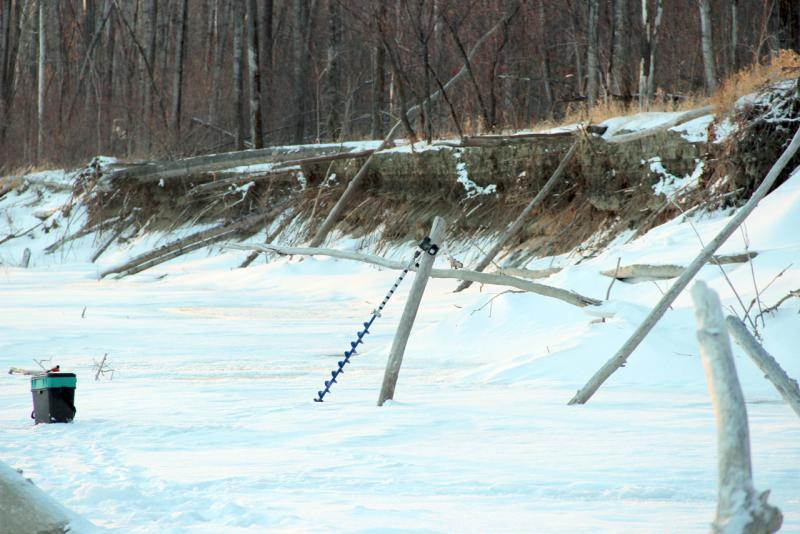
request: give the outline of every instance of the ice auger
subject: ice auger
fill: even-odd
[[[437,253],[439,249],[438,245],[432,243],[430,237],[425,237],[419,244],[412,258],[393,285],[380,304],[373,312],[369,320],[363,323],[363,330],[358,331],[355,341],[350,342],[350,349],[344,352],[344,358],[338,362],[338,367],[331,372],[331,379],[324,382],[324,389],[318,391],[314,402],[323,402],[323,397],[327,394],[334,383],[337,383],[337,377],[344,372],[344,367],[350,362],[350,358],[357,353],[357,346],[364,343],[363,338],[370,333],[369,330],[376,318],[381,317],[381,312],[402,281],[411,269],[415,266],[419,266],[417,262],[420,255],[424,252],[433,256]]]

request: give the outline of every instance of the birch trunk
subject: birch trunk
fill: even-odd
[[[36,158],[37,164],[41,164],[44,149],[45,129],[45,102],[46,80],[45,81],[47,56],[46,53],[46,11],[45,0],[39,0],[38,5],[38,61],[37,80],[38,84],[37,91],[37,131]]]
[[[599,94],[599,85],[598,80],[599,70],[598,45],[599,0],[589,0],[587,61],[587,85],[586,94],[589,108],[594,106]]]
[[[655,95],[655,76],[656,54],[658,47],[658,43],[660,35],[660,28],[662,20],[663,10],[663,0],[657,0],[655,20],[652,29],[652,34],[650,38],[649,53],[650,51],[649,66],[649,70],[647,78],[647,101],[652,102]]]
[[[188,9],[188,0],[182,0],[179,6],[179,10],[177,20],[177,38],[175,54],[173,85],[173,91],[172,124],[176,138],[180,139],[181,126],[182,94],[183,76],[185,52],[185,44],[187,31]]]
[[[739,382],[723,317],[719,298],[699,280],[691,290],[694,301],[701,355],[711,397],[717,426],[718,476],[718,499],[716,517],[712,527],[712,534],[764,534],[776,532],[781,527],[782,517],[781,511],[767,503],[768,490],[758,496],[753,485],[748,421],[744,398]]]
[[[246,0],[233,0],[232,14],[233,34],[233,81],[234,91],[234,119],[236,126],[236,150],[240,151],[244,149],[244,144],[246,133],[244,111],[243,62],[243,35],[244,15],[243,2]]]
[[[800,389],[796,380],[791,379],[785,372],[778,363],[758,342],[750,333],[742,322],[734,316],[728,316],[726,320],[727,328],[734,340],[746,353],[772,383],[790,407],[800,416]]]
[[[651,59],[650,46],[651,29],[648,11],[649,5],[649,0],[641,0],[642,32],[640,38],[640,53],[639,76],[639,107],[641,112],[649,109],[649,102],[647,97],[648,77],[650,70],[650,63]]]
[[[341,114],[342,103],[341,98],[341,60],[340,55],[342,51],[342,25],[341,8],[338,1],[332,0],[328,3],[329,40],[327,50],[327,69],[325,89],[325,102],[327,110],[327,137],[334,141],[341,138],[342,129]]]
[[[700,13],[701,33],[701,44],[704,68],[704,73],[707,93],[710,94],[716,90],[717,85],[715,60],[712,35],[711,9],[710,0],[698,0]]]
[[[612,95],[620,96],[624,94],[628,94],[628,89],[625,83],[625,62],[626,50],[627,4],[628,0],[614,0],[613,10],[613,27],[611,61],[609,77],[609,83],[610,91]]]
[[[155,67],[156,61],[157,33],[158,11],[158,0],[150,0],[147,18],[147,40],[146,57],[151,69]],[[145,134],[145,146],[148,151],[152,148],[152,143],[151,134],[153,123],[153,88],[146,75],[143,79],[142,88],[144,99],[144,120],[146,133]],[[147,68],[143,66],[143,71]]]
[[[539,30],[539,45],[538,49],[541,57],[541,63],[542,81],[547,107],[548,115],[552,113],[555,100],[551,80],[551,73],[549,51],[546,38],[547,34],[547,27],[546,14],[543,0],[539,0],[537,7],[537,14]]]
[[[294,33],[293,87],[294,103],[292,108],[293,120],[291,129],[292,133],[291,139],[294,144],[303,144],[305,129],[306,104],[308,97],[310,62],[310,52],[308,48],[308,42],[310,19],[310,0],[294,0],[294,19],[295,24]]]
[[[739,28],[738,19],[738,0],[730,0],[731,33],[730,38],[731,49],[730,51],[729,70],[729,74],[734,74],[739,70],[738,39]]]
[[[263,131],[261,102],[262,98],[260,70],[260,52],[259,41],[257,0],[247,0],[247,14],[248,48],[247,60],[249,76],[250,92],[250,127],[252,147],[257,149],[263,147]]]

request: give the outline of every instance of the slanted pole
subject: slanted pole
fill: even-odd
[[[630,355],[647,335],[682,291],[686,288],[693,278],[709,260],[720,246],[732,235],[769,191],[781,173],[800,147],[800,127],[779,159],[775,162],[767,175],[748,201],[730,220],[714,239],[709,242],[664,295],[644,320],[612,358],[605,363],[575,395],[568,404],[584,404],[616,370],[624,365]]]
[[[772,383],[790,407],[800,416],[800,389],[796,380],[790,378],[775,359],[758,342],[747,329],[743,322],[733,316],[727,316],[726,321],[728,331],[735,342],[742,348],[765,375],[768,380]]]
[[[781,511],[767,503],[768,491],[758,494],[753,485],[748,421],[743,393],[738,378],[718,295],[699,280],[690,291],[694,302],[701,357],[707,380],[717,426],[718,470],[718,499],[716,515],[711,531],[715,534],[770,534],[779,530],[782,522]]]
[[[398,326],[387,363],[384,378],[377,405],[382,406],[386,400],[393,399],[395,389],[402,363],[404,353],[423,294],[434,263],[435,256],[423,252],[420,259],[419,264],[412,287]],[[434,220],[430,234],[431,242],[441,247],[441,239],[444,233],[445,225],[445,220],[437,216]]]
[[[510,226],[506,230],[480,262],[474,267],[474,271],[481,272],[488,267],[495,257],[511,238],[518,233],[525,223],[533,209],[539,205],[554,188],[564,173],[568,164],[572,159],[578,148],[579,139],[576,139],[552,175],[542,188],[529,203]],[[456,288],[455,293],[468,288],[473,283],[470,281],[464,281]]]

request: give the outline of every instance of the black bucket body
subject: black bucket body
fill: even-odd
[[[49,373],[40,375],[36,375],[31,378],[31,387],[34,409],[31,417],[38,423],[69,422],[73,420],[76,413],[74,402],[76,383],[76,375],[72,373]]]

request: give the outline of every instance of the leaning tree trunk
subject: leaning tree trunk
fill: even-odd
[[[709,94],[713,93],[716,89],[717,85],[716,76],[716,69],[712,34],[711,9],[710,0],[699,0],[699,4],[701,27],[701,43],[706,89]]]

